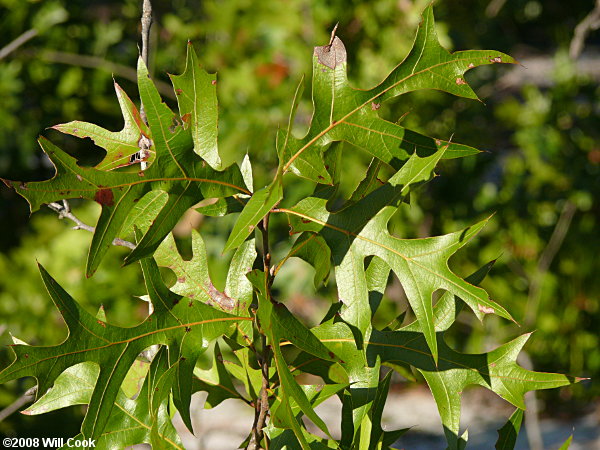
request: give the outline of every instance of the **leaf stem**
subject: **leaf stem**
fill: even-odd
[[[82,229],[94,233],[95,231],[95,227],[86,224],[74,215],[71,211],[70,206],[67,200],[62,200],[62,204],[54,202],[46,205],[51,209],[57,213],[60,220],[61,219],[66,218],[74,222],[77,225],[72,229],[77,230]],[[112,243],[113,245],[118,246],[122,246],[133,249],[137,246],[133,243],[119,238],[115,238]]]
[[[27,390],[21,397],[16,400],[10,405],[0,411],[0,423],[15,412],[28,403],[32,402],[35,398],[37,391],[37,385]]]

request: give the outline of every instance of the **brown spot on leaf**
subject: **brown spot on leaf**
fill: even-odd
[[[106,324],[102,321],[101,320],[97,320],[97,323],[103,327],[106,328]]]
[[[323,46],[315,47],[314,52],[318,59],[319,63],[334,70],[339,64],[347,62],[347,56],[345,47],[341,40],[336,35],[330,44]]]
[[[254,231],[255,227],[255,225],[249,225],[248,228],[248,230],[250,233]]]
[[[333,352],[329,351],[328,353],[331,359],[332,357],[332,360],[335,356],[335,354]]]
[[[177,95],[181,95],[183,93],[182,89],[179,88],[175,89],[176,96]]]
[[[491,314],[495,312],[494,308],[488,307],[484,305],[478,304],[478,307],[479,311],[485,314]]]
[[[439,147],[442,143],[440,139],[436,139],[435,142],[436,146],[438,146]]]
[[[187,326],[186,328],[185,326],[185,331],[187,332],[191,332],[191,327]]]
[[[497,56],[498,57],[490,58],[490,62],[495,63],[501,63],[502,61],[501,57]]]
[[[318,175],[318,177],[320,180],[324,180],[324,177],[320,175]]]
[[[27,353],[25,353],[24,356],[25,359],[28,359],[29,358],[29,354]]]
[[[376,110],[380,109],[381,105],[380,103],[372,102],[371,103],[371,109],[375,111]]]
[[[172,124],[169,128],[169,130],[171,133],[175,133],[178,127],[182,125],[181,119],[177,116],[175,114],[172,118]]]
[[[312,220],[306,219],[301,219],[302,223],[310,223],[311,221]]]
[[[186,279],[185,277],[179,277],[177,280],[178,283],[185,283]]]
[[[471,69],[475,67],[476,66],[472,63],[471,62],[468,66],[469,69]]]
[[[114,202],[114,196],[112,190],[103,188],[104,189],[100,189],[95,193],[94,200],[98,203],[103,206],[109,206],[107,207],[113,206]]]
[[[216,85],[217,84],[217,80],[212,80],[211,83],[212,85]]]
[[[145,175],[143,171],[139,171],[138,174],[138,176],[142,177],[146,176]]]
[[[76,175],[77,180],[81,182],[83,179],[81,175],[77,174]]]
[[[467,84],[465,80],[463,78],[459,77],[457,77],[455,81],[457,85],[465,85]]]
[[[19,188],[25,190],[27,190],[27,183],[23,182],[22,182],[19,184]]]
[[[193,307],[194,303],[193,301],[189,301],[188,303],[188,307]]]
[[[189,121],[191,117],[191,114],[189,113],[185,113],[187,114],[184,114],[181,118],[183,122],[187,124]]]

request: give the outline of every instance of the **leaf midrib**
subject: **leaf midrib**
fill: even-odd
[[[7,370],[12,366],[8,367],[2,374],[8,375],[37,365],[49,360],[61,358],[67,356],[73,355],[105,349],[120,344],[128,344],[140,339],[159,333],[168,332],[177,329],[202,325],[209,323],[244,320],[245,321],[252,321],[252,318],[239,316],[233,316],[231,317],[227,317],[215,319],[209,319],[201,321],[191,322],[164,328],[153,330],[131,338],[119,341],[111,342],[106,345],[90,348],[72,351],[44,358],[27,365],[23,365],[16,367],[11,371]],[[35,348],[49,348],[47,347],[32,347]]]
[[[478,58],[458,58],[436,64],[416,72],[414,72],[392,84],[350,111],[340,119],[333,122],[323,130],[318,133],[297,151],[288,161],[283,168],[284,173],[286,173],[291,165],[306,149],[312,145],[319,139],[338,125],[346,122],[346,120],[368,104],[389,91],[413,77],[447,64],[470,60],[486,59],[482,57]]]

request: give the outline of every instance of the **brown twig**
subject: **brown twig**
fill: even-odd
[[[17,49],[24,44],[33,38],[38,35],[38,30],[34,29],[30,29],[19,36],[1,49],[0,50],[0,60],[1,60]]]
[[[108,72],[116,76],[135,82],[137,81],[137,73],[135,69],[95,56],[86,55],[57,51],[52,51],[48,50],[39,52],[26,52],[45,61],[51,62],[101,70]],[[153,80],[153,81],[161,95],[170,99],[177,100],[172,87],[169,84],[159,80]]]
[[[573,37],[570,44],[569,55],[573,60],[577,59],[580,55],[584,47],[585,39],[590,32],[600,28],[600,0],[596,0],[595,8],[576,26]]]
[[[10,405],[0,411],[0,422],[1,422],[8,417],[25,405],[33,401],[37,392],[37,385],[27,390],[21,397],[16,400]]]
[[[252,428],[251,438],[247,448],[254,450],[258,450],[262,447],[260,444],[264,437],[263,429],[265,426],[269,408],[269,395],[268,391],[269,385],[269,373],[270,349],[268,345],[266,336],[262,333],[261,337],[262,347],[262,355],[257,355],[261,367],[262,381],[260,396],[256,401],[254,422]],[[269,288],[272,281],[271,264],[271,258],[269,244],[269,215],[268,213],[259,225],[259,229],[262,235],[263,259],[263,267],[267,281],[267,294],[270,299],[270,292]]]
[[[562,244],[569,228],[573,217],[576,211],[576,207],[571,201],[566,201],[563,208],[560,216],[556,224],[550,239],[540,256],[534,273],[531,277],[529,288],[526,311],[525,324],[529,326],[533,324],[537,315],[539,304],[541,285],[546,274],[550,266]]]
[[[149,65],[149,43],[150,31],[152,23],[152,6],[150,0],[143,0],[141,23],[142,28],[141,31],[142,43],[141,56],[147,68]],[[140,158],[141,160],[140,167],[143,172],[147,167],[147,159],[149,155],[149,146],[145,145],[140,145]],[[148,122],[143,102],[140,102],[140,117],[147,126]]]
[[[149,41],[150,31],[152,23],[152,6],[150,0],[143,0],[142,14],[141,19],[141,35],[142,41],[141,56],[147,68],[149,64]],[[143,121],[147,124],[147,119],[143,104],[141,104],[140,113]]]
[[[71,212],[69,204],[67,200],[62,200],[62,204],[54,202],[47,205],[51,209],[57,213],[60,220],[61,219],[66,218],[74,222],[76,226],[72,228],[75,230],[82,229],[91,232],[95,232],[95,227],[86,224],[78,218]],[[133,243],[119,238],[115,238],[112,243],[113,245],[118,246],[122,246],[133,249],[137,246]]]

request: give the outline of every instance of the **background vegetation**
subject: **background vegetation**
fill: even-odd
[[[489,150],[478,157],[447,161],[439,168],[443,176],[427,185],[408,213],[395,219],[393,232],[410,237],[449,233],[497,212],[474,246],[452,261],[458,273],[465,276],[492,258],[499,260],[484,284],[493,298],[507,308],[526,330],[537,328],[536,336],[525,348],[537,370],[559,371],[585,377],[600,377],[600,314],[598,264],[600,209],[600,88],[599,33],[589,35],[578,65],[567,56],[575,26],[591,11],[594,2],[577,0],[568,3],[527,0],[472,0],[457,2],[438,0],[436,10],[439,37],[448,49],[494,48],[521,59],[526,67],[481,69],[468,76],[486,104],[471,103],[437,92],[410,94],[407,100],[382,107],[385,118],[395,120],[402,116],[408,127],[433,135]],[[309,76],[312,46],[325,44],[335,23],[348,50],[350,75],[354,86],[369,87],[409,51],[419,14],[429,0],[327,1],[176,0],[155,3],[151,62],[156,80],[168,82],[167,73],[183,70],[187,39],[192,40],[206,69],[219,72],[220,145],[226,155],[252,154],[256,167],[275,167],[274,137],[278,126],[285,124],[295,86],[303,74]],[[0,0],[1,47],[29,30],[33,38],[0,60],[0,177],[15,179],[45,179],[53,174],[35,140],[41,132],[88,165],[102,158],[101,151],[90,142],[69,138],[44,128],[76,119],[102,124],[117,131],[122,125],[112,83],[112,77],[135,99],[134,68],[138,52],[140,1]],[[84,260],[91,236],[83,231],[72,231],[50,211],[28,218],[27,204],[9,189],[0,189],[0,367],[9,363],[10,332],[29,343],[59,343],[66,333],[43,288],[34,260],[39,260],[75,298],[85,303],[91,313],[104,303],[108,316],[119,325],[135,325],[146,313],[146,305],[134,297],[143,291],[137,269],[120,267],[121,249],[113,249],[94,278],[84,279]],[[487,318],[485,329],[471,328],[471,317],[466,315],[451,337],[457,350],[478,352],[523,332],[510,322]],[[307,321],[326,306],[316,299],[329,295],[326,289],[315,293],[310,269],[300,263],[279,288]],[[226,238],[207,218],[188,216],[179,231],[184,250],[191,226],[201,228],[216,268]],[[47,429],[57,430],[51,415],[37,419],[16,414],[0,423],[0,433],[49,436]],[[548,405],[557,394],[574,407],[588,406],[600,390],[588,382],[545,393]],[[0,387],[0,409],[14,401],[28,386],[17,384]],[[306,92],[297,119],[298,131],[304,130],[310,115],[310,92]],[[90,223],[99,210],[72,202],[79,216]],[[399,305],[395,314],[405,306],[402,289],[392,287],[387,294]],[[358,156],[345,164],[363,166],[369,159]],[[78,423],[65,426],[65,435],[74,436]],[[166,86],[162,96],[174,103],[172,90]],[[344,186],[349,192],[359,180],[347,179]],[[261,187],[269,174],[259,174],[257,185]]]

